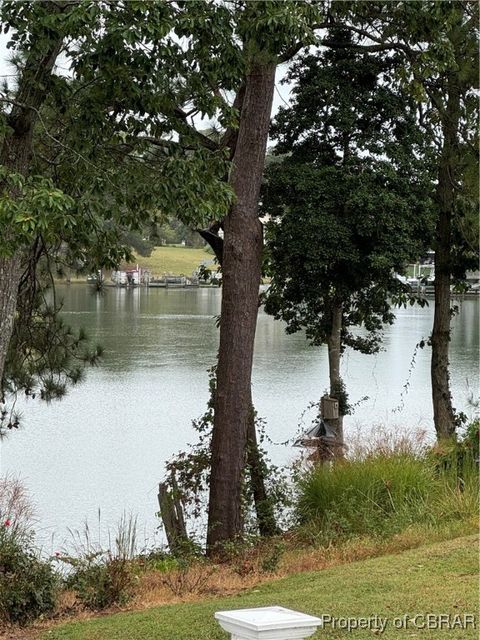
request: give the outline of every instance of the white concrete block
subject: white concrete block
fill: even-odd
[[[302,640],[313,635],[318,627],[322,626],[322,619],[282,607],[274,606],[267,607],[215,612],[215,617],[223,629],[231,634],[231,640]]]

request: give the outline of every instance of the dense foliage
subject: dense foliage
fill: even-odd
[[[58,587],[58,580],[50,563],[41,559],[38,552],[34,547],[31,538],[14,527],[11,520],[7,519],[0,524],[0,622],[26,624],[42,615],[51,613],[55,606]]]
[[[331,310],[336,305],[342,305],[342,343],[367,353],[379,349],[382,324],[393,322],[392,304],[407,302],[408,290],[395,275],[403,273],[407,263],[418,258],[432,241],[431,193],[433,188],[429,180],[422,135],[417,125],[414,105],[395,83],[396,60],[350,49],[351,39],[345,32],[332,31],[331,42],[343,46],[314,55],[306,55],[293,65],[287,77],[294,84],[292,106],[281,109],[272,127],[272,135],[279,141],[273,152],[281,158],[269,166],[262,210],[272,218],[268,225],[268,255],[272,283],[266,299],[266,311],[286,321],[288,333],[304,329],[312,344],[327,342],[332,326]],[[352,333],[351,328],[362,326],[367,333]]]
[[[66,4],[25,2],[19,5],[5,1],[1,7],[4,30],[8,32],[18,83],[5,83],[2,89],[0,133],[5,157],[1,170],[0,223],[2,227],[1,258],[16,269],[5,280],[18,279],[18,311],[14,321],[6,316],[4,334],[15,324],[0,376],[4,394],[21,391],[47,398],[63,395],[67,383],[79,379],[81,360],[88,363],[96,352],[78,350],[78,339],[57,321],[60,305],[45,290],[57,272],[113,268],[130,255],[131,246],[149,250],[139,234],[147,227],[161,227],[169,216],[175,216],[189,226],[199,226],[226,213],[232,195],[223,178],[228,166],[226,155],[187,122],[181,106],[197,100],[199,113],[212,116],[226,106],[214,97],[206,104],[210,91],[199,79],[205,71],[189,74],[178,39],[189,29],[182,21],[189,14],[198,27],[205,17],[200,7],[183,8],[157,3],[95,3]],[[5,153],[11,156],[22,107],[38,121],[31,134],[24,142],[28,168],[12,166]],[[42,83],[31,69],[46,62],[42,55],[50,49],[54,58],[61,45],[65,70],[55,66]],[[24,91],[38,97],[36,105],[18,105]],[[195,29],[195,36],[184,47],[199,47],[196,37],[202,39],[202,47],[211,47]],[[207,63],[212,74],[217,63],[210,56]],[[188,84],[179,80],[183,72],[187,73]],[[55,385],[43,383],[48,377]]]

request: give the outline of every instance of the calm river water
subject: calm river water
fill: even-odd
[[[220,289],[180,290],[138,289],[132,290],[110,288],[100,297],[84,285],[58,286],[58,295],[64,298],[64,317],[73,327],[85,327],[90,337],[105,347],[105,356],[100,367],[89,370],[86,381],[70,391],[64,400],[47,405],[30,400],[22,405],[24,428],[1,443],[1,472],[22,477],[32,496],[38,515],[38,535],[48,553],[61,547],[69,529],[80,529],[85,519],[96,527],[100,508],[102,527],[113,527],[124,511],[138,514],[141,535],[151,543],[157,526],[157,485],[162,476],[166,459],[195,439],[190,420],[202,414],[208,397],[208,368],[214,364],[218,338],[214,317],[220,312]],[[433,308],[399,309],[396,324],[386,329],[384,351],[370,357],[347,351],[343,360],[343,375],[352,401],[369,396],[346,420],[346,432],[360,429],[367,434],[373,425],[384,424],[390,428],[423,428],[433,434],[429,373],[429,348],[418,353],[402,409],[402,389],[407,380],[416,343],[431,332]],[[297,430],[299,419],[307,405],[321,396],[328,382],[326,349],[309,347],[302,335],[286,336],[282,324],[259,312],[252,392],[258,413],[266,419],[268,435],[277,443],[291,438]],[[479,300],[465,300],[455,320],[451,346],[452,386],[456,407],[472,414],[468,401],[469,390],[478,394]],[[291,447],[269,445],[273,461],[285,463],[297,454]]]

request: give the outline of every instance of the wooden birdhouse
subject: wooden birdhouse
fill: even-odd
[[[323,396],[321,399],[321,417],[325,420],[331,420],[338,419],[339,415],[339,403],[337,399],[332,398],[328,396]]]

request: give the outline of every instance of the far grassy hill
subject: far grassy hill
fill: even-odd
[[[191,248],[183,246],[162,246],[154,248],[150,257],[135,257],[134,262],[149,270],[154,275],[161,275],[165,273],[180,275],[180,274],[189,275],[198,268],[201,263],[210,263],[213,259],[214,255],[203,248]]]

